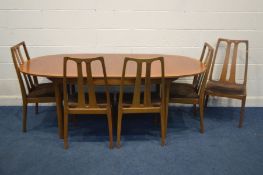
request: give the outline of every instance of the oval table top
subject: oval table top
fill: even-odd
[[[196,59],[184,56],[174,55],[168,55],[146,54],[60,54],[56,55],[50,55],[38,57],[34,58],[29,61],[25,62],[20,68],[21,72],[28,74],[33,75],[51,78],[63,78],[63,59],[65,56],[77,58],[89,58],[102,56],[105,60],[106,71],[108,78],[121,78],[123,66],[124,59],[125,57],[140,58],[152,58],[161,56],[164,57],[165,77],[166,78],[176,79],[180,77],[192,76],[204,72],[206,68],[205,65]],[[69,61],[68,66],[67,76],[72,78],[77,77],[77,75],[75,63]],[[160,63],[154,61],[153,65],[151,75],[154,79],[154,77],[160,77],[161,74]],[[103,77],[101,67],[98,63],[94,63],[94,66],[92,65],[93,76],[98,78]],[[135,77],[136,68],[136,64],[128,63],[131,64],[127,66],[126,76]]]

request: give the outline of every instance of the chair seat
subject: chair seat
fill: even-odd
[[[199,97],[193,85],[192,84],[182,83],[172,83],[170,89],[170,98],[199,98]]]
[[[28,97],[30,98],[34,98],[49,97],[55,97],[54,87],[53,83],[44,83],[42,84],[38,84],[35,88],[34,87],[30,93],[29,91]]]
[[[241,84],[229,83],[225,82],[213,81],[209,81],[207,84],[206,88],[206,92],[214,94],[223,94],[240,95],[244,95],[246,94],[246,90],[244,86]]]
[[[133,93],[124,93],[123,96],[123,104],[122,102],[123,106],[127,107],[130,106],[131,106],[133,98]],[[153,106],[160,106],[161,102],[161,99],[158,93],[154,92],[152,92],[151,95],[151,102]],[[143,103],[144,95],[144,93],[141,93],[140,98],[141,103]],[[117,99],[119,99],[119,94],[117,94]]]

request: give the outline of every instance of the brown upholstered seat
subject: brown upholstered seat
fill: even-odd
[[[241,96],[246,94],[246,92],[245,87],[241,84],[232,83],[216,81],[209,81],[207,84],[206,89],[207,93],[216,94],[228,94],[239,95]]]
[[[53,97],[55,96],[54,87],[53,83],[42,83],[44,84],[39,84],[30,91],[32,92],[29,92],[28,97],[31,98],[46,97]]]
[[[170,89],[170,97],[173,98],[197,98],[199,97],[198,92],[197,93],[195,86],[194,88],[193,84],[181,83],[172,83]]]

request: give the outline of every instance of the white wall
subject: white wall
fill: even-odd
[[[20,104],[20,95],[19,86],[11,59],[9,47],[23,40],[27,43],[31,57],[56,53],[88,52],[127,53],[143,53],[178,54],[199,57],[203,43],[208,40],[214,47],[218,37],[224,37],[236,39],[248,39],[250,43],[250,47],[247,106],[263,106],[263,92],[262,88],[263,70],[263,0],[70,0],[0,0],[0,105],[13,105]],[[239,101],[219,100],[215,100],[211,102],[215,105],[239,105]]]

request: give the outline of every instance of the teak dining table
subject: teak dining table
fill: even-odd
[[[199,74],[205,71],[206,69],[205,65],[198,60],[187,56],[171,55],[143,54],[103,54],[64,54],[50,55],[38,57],[32,59],[28,61],[21,65],[20,71],[24,73],[41,77],[45,77],[53,81],[55,90],[56,102],[56,106],[58,122],[59,134],[60,138],[63,138],[63,116],[62,95],[61,88],[63,81],[63,58],[65,57],[86,58],[90,58],[102,56],[105,60],[106,71],[109,85],[120,85],[122,73],[124,59],[125,57],[140,58],[152,58],[161,56],[164,57],[165,80],[166,82],[166,99],[168,104],[169,96],[169,91],[170,83],[175,80],[181,77],[185,77],[192,76]],[[103,83],[103,74],[101,69],[99,65],[95,65],[92,67],[92,71],[95,83],[99,85]],[[151,76],[157,83],[161,76],[161,71],[159,63],[154,64],[154,62],[152,66]],[[73,63],[69,63],[67,75],[73,81],[77,79],[77,74],[76,67]],[[136,65],[130,64],[125,75],[128,76],[128,79],[134,80],[136,75]],[[168,107],[167,106],[166,117],[168,112]]]

